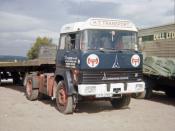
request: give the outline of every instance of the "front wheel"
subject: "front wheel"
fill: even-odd
[[[118,109],[119,108],[127,108],[129,105],[131,100],[131,96],[129,95],[124,95],[120,98],[117,98],[113,99],[110,101],[112,106],[113,106],[113,107]]]
[[[68,96],[67,89],[65,84],[64,81],[60,81],[58,84],[56,92],[56,100],[57,108],[61,113],[65,114],[69,114],[73,113],[74,109],[73,101],[73,97],[72,96]]]

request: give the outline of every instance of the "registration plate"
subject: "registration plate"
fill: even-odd
[[[97,98],[110,97],[112,97],[112,94],[108,93],[109,94],[96,94],[96,98]]]
[[[85,93],[89,94],[93,93],[92,94],[96,92],[96,86],[87,86],[85,89]]]

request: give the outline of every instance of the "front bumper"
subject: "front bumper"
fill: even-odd
[[[128,94],[135,93],[144,92],[145,87],[145,83],[143,82],[132,82],[128,83],[118,83],[102,84],[82,84],[78,85],[78,91],[79,95],[84,96],[88,96],[105,97],[112,97],[117,94]]]

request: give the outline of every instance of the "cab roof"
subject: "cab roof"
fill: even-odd
[[[137,29],[135,25],[131,22],[127,20],[112,19],[100,18],[90,18],[85,21],[83,22],[77,22],[64,25],[61,29],[60,33],[65,33],[74,32],[87,29],[105,29],[120,30],[137,31]]]

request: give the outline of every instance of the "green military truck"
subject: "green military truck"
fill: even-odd
[[[144,98],[142,97],[149,98],[150,98],[152,94],[152,90],[163,91],[169,96],[175,96],[175,23],[172,24],[164,25],[150,28],[140,29],[138,34],[139,46],[142,51],[144,56],[143,73],[146,86],[145,91],[144,93],[137,94],[137,97]]]

